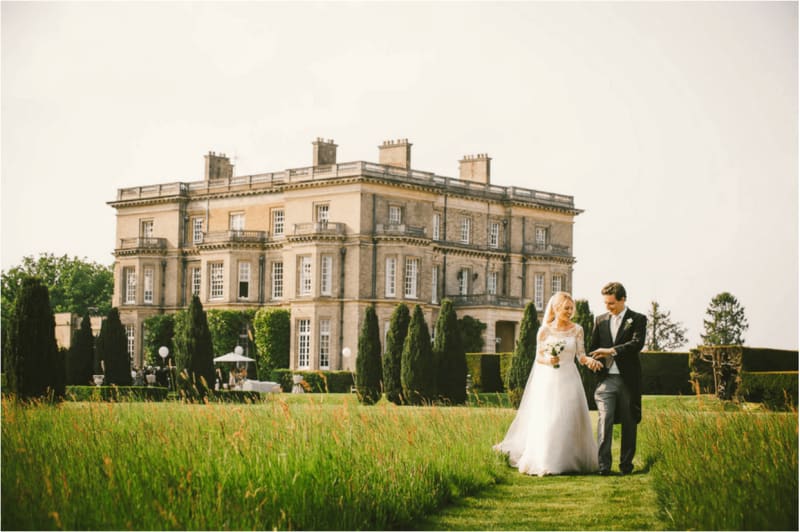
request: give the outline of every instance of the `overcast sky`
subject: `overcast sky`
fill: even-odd
[[[729,290],[743,303],[750,323],[748,346],[798,348],[798,3],[457,3],[1,3],[2,269],[18,264],[23,256],[49,252],[113,263],[115,211],[107,205],[120,187],[203,179],[203,156],[209,149],[235,156],[236,176],[311,165],[311,143],[317,136],[336,140],[339,161],[378,161],[377,145],[386,139],[408,138],[412,144],[412,168],[455,177],[462,155],[486,152],[492,159],[492,182],[572,195],[583,213],[575,219],[574,296],[588,299],[594,313],[602,312],[601,286],[612,279],[627,285],[629,307],[644,313],[655,299],[689,330],[690,347],[699,343],[705,311],[713,295]]]

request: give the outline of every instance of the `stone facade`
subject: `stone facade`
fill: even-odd
[[[375,303],[382,334],[387,329],[390,316],[397,303],[420,304],[431,327],[444,297],[452,298],[459,316],[470,315],[486,323],[485,351],[512,351],[524,304],[534,299],[541,310],[553,290],[571,290],[572,281],[574,217],[579,214],[572,197],[517,187],[498,186],[490,184],[490,158],[484,154],[463,157],[457,179],[411,169],[411,145],[405,138],[379,145],[379,164],[360,161],[337,164],[334,141],[317,139],[313,144],[312,166],[256,175],[235,176],[227,156],[210,153],[205,157],[204,180],[120,189],[111,205],[117,212],[113,300],[128,331],[134,366],[142,366],[143,321],[150,316],[187,307],[193,293],[198,294],[205,308],[256,308],[268,305],[290,308],[292,329],[291,362],[293,368],[354,369],[358,334],[366,306]],[[349,348],[354,356],[342,357],[343,348]]]

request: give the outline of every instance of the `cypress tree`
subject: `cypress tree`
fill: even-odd
[[[378,319],[373,304],[367,307],[358,342],[358,350],[356,362],[356,387],[359,399],[364,404],[373,404],[380,400],[381,394],[380,384],[381,378],[381,351]]]
[[[392,314],[383,358],[383,383],[384,391],[388,400],[396,404],[401,404],[402,400],[401,369],[401,364],[404,342],[409,329],[410,315],[407,305],[398,304]]]
[[[91,322],[88,314],[84,314],[81,323],[80,328],[73,333],[71,344],[68,357],[68,380],[69,384],[80,385],[92,384],[92,378],[94,367],[94,338],[91,327]]]
[[[215,373],[213,359],[213,345],[206,314],[198,297],[194,295],[188,310],[188,328],[185,340],[185,346],[188,357],[187,364],[182,376],[189,395],[199,394],[203,398],[215,381]]]
[[[443,401],[453,404],[463,404],[466,400],[466,383],[467,369],[466,354],[463,348],[457,317],[451,300],[444,298],[436,325],[436,333],[433,346],[433,355],[436,365],[436,382],[437,394]]]
[[[523,392],[535,360],[537,343],[537,336],[540,325],[536,308],[534,302],[529,302],[525,308],[518,338],[513,355],[511,366],[509,370],[508,387],[509,397],[515,408],[519,407]]]
[[[50,306],[48,289],[40,279],[35,277],[25,277],[22,281],[19,294],[15,302],[12,324],[7,346],[11,349],[6,358],[8,364],[7,377],[10,390],[22,399],[47,396],[49,390],[54,390],[58,376],[53,368],[58,366],[58,350],[55,338],[55,321]]]
[[[114,384],[122,386],[130,386],[132,382],[130,360],[127,350],[127,337],[125,329],[121,322],[118,309],[114,307],[109,312],[106,319],[102,322],[101,330],[96,343],[96,349],[99,359],[103,360],[105,369],[105,385]]]
[[[403,391],[404,400],[411,404],[422,404],[433,399],[435,390],[435,382],[434,365],[429,332],[420,305],[415,305],[409,326],[408,332],[404,342],[401,364],[401,383]]]
[[[594,316],[590,309],[589,302],[583,299],[579,299],[575,301],[575,312],[572,321],[583,327],[584,337],[584,348],[587,355],[590,350],[591,339],[594,322]],[[593,371],[582,365],[578,364],[578,367],[585,393],[588,405],[591,410],[596,410],[596,404],[594,398],[594,391],[596,387],[597,377]]]

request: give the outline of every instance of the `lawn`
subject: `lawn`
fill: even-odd
[[[743,411],[709,397],[645,397],[635,475],[606,477],[583,475],[538,478],[520,475],[490,448],[501,439],[514,414],[503,395],[473,396],[468,407],[397,407],[384,401],[373,407],[359,406],[351,394],[282,394],[255,405],[194,405],[175,403],[70,403],[24,407],[6,399],[2,404],[2,529],[385,529],[396,528],[481,530],[544,529],[797,529],[797,415]]]

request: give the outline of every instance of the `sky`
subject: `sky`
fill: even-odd
[[[798,10],[796,2],[608,2],[570,3],[546,2],[193,3],[133,2],[40,3],[3,1],[0,5],[0,135],[1,257],[3,271],[20,263],[23,257],[48,252],[113,263],[115,212],[109,205],[118,188],[203,179],[203,155],[211,150],[232,156],[237,176],[311,165],[311,142],[318,137],[336,141],[339,161],[377,161],[379,143],[406,137],[412,144],[411,167],[445,176],[458,176],[458,160],[468,154],[489,153],[493,183],[572,195],[583,213],[575,219],[573,296],[588,300],[594,313],[603,312],[600,288],[613,279],[627,286],[629,307],[644,313],[655,300],[688,330],[689,347],[699,344],[706,310],[715,294],[731,292],[744,307],[749,324],[747,346],[798,349]]]

